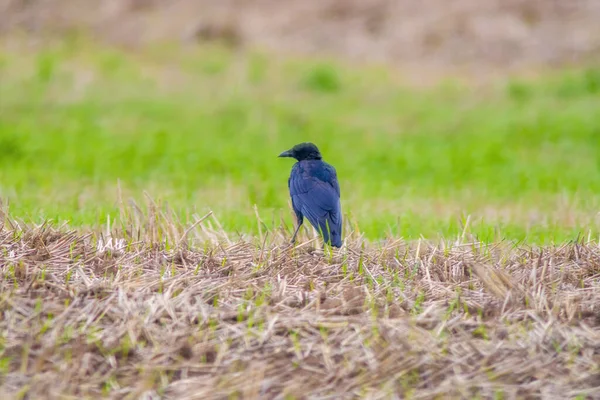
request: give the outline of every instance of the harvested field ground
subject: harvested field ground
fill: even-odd
[[[314,249],[315,243],[303,243],[291,249],[283,232],[264,232],[256,239],[231,242],[225,233],[209,228],[216,223],[210,214],[193,225],[181,225],[151,205],[145,214],[124,212],[118,229],[110,226],[103,232],[70,231],[49,226],[27,226],[5,216],[0,235],[0,333],[1,398],[168,398],[177,399],[268,398],[291,399],[314,398],[496,398],[592,399],[600,394],[600,248],[598,243],[581,242],[552,247],[514,247],[507,243],[482,245],[465,236],[454,241],[365,243],[356,235],[348,238],[346,247],[335,253]]]

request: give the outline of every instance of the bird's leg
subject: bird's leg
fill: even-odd
[[[302,226],[302,223],[299,223],[295,231],[291,240],[291,243],[293,246],[296,240],[297,235],[301,226]]]

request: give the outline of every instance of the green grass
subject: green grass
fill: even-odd
[[[338,168],[344,211],[370,239],[392,235],[410,238],[459,235],[464,217],[471,215],[470,230],[484,240],[513,239],[535,242],[560,241],[599,231],[596,214],[600,209],[600,175],[598,98],[600,94],[600,69],[573,69],[529,80],[514,79],[477,88],[450,79],[430,88],[415,88],[403,83],[397,73],[383,67],[354,67],[326,59],[281,59],[258,53],[235,53],[217,48],[156,48],[127,53],[86,42],[73,42],[29,51],[6,45],[0,46],[0,198],[10,200],[11,214],[38,222],[46,218],[71,221],[72,225],[94,225],[116,214],[118,181],[125,197],[142,198],[143,191],[168,203],[184,217],[190,211],[213,209],[227,231],[256,231],[255,204],[267,226],[279,226],[282,219],[291,224],[286,184],[292,162],[276,155],[300,141],[314,141],[320,148],[326,160]]]

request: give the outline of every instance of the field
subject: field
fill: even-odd
[[[597,243],[570,243],[559,247],[517,248],[503,244],[485,246],[467,237],[455,242],[389,242],[375,249],[356,239],[340,252],[331,253],[313,249],[310,243],[291,248],[280,234],[248,241],[231,241],[226,232],[183,226],[151,206],[144,212],[124,209],[125,229],[111,227],[101,234],[60,232],[48,226],[24,227],[5,219],[6,228],[0,232],[3,272],[1,284],[2,398],[169,398],[176,399],[427,398],[492,398],[597,399],[600,385],[600,317],[598,313],[600,249]],[[197,247],[188,249],[187,241],[194,241]]]
[[[204,213],[211,209],[229,232],[257,234],[255,205],[266,227],[273,230],[291,219],[286,185],[291,163],[275,156],[300,141],[315,141],[328,161],[338,169],[344,208],[353,227],[374,240],[390,237],[414,238],[456,235],[469,218],[468,229],[482,241],[521,240],[546,244],[576,238],[579,234],[597,236],[600,184],[600,165],[596,150],[600,121],[596,116],[597,97],[600,92],[600,69],[574,69],[527,80],[516,78],[472,86],[458,79],[434,81],[426,87],[415,87],[402,82],[400,73],[382,66],[351,67],[331,60],[274,59],[262,53],[236,53],[217,47],[159,48],[131,53],[75,41],[30,51],[22,44],[5,45],[1,54],[2,94],[0,98],[0,196],[11,201],[11,214],[40,223],[47,218],[70,221],[73,226],[93,226],[116,214],[119,185],[123,197],[143,200],[144,189],[153,198],[170,204],[184,219],[189,211]]]
[[[430,76],[416,84],[405,80],[401,70],[382,65],[358,65],[324,57],[290,56],[212,45],[157,45],[124,50],[77,36],[69,40],[32,45],[21,37],[3,41],[0,48],[0,398],[141,398],[146,399],[301,398],[495,398],[593,399],[600,393],[600,228],[600,159],[598,155],[600,68],[576,67],[497,79],[468,80],[469,76]],[[314,141],[339,174],[345,216],[345,245],[341,250],[322,249],[312,229],[305,229],[296,248],[289,245],[293,222],[286,185],[291,163],[276,156],[300,141]]]

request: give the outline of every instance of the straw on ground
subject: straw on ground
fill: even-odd
[[[600,248],[597,243],[572,243],[557,247],[515,248],[507,243],[483,246],[466,237],[461,241],[368,244],[352,237],[340,252],[322,254],[317,243],[292,249],[287,243],[288,232],[265,232],[263,239],[224,239],[224,233],[210,227],[213,215],[194,225],[175,222],[169,215],[151,207],[149,211],[123,212],[121,224],[111,225],[106,233],[71,231],[49,225],[27,226],[6,216],[0,235],[1,298],[0,394],[2,398],[153,398],[202,399],[241,398],[400,398],[594,398],[600,389]]]

